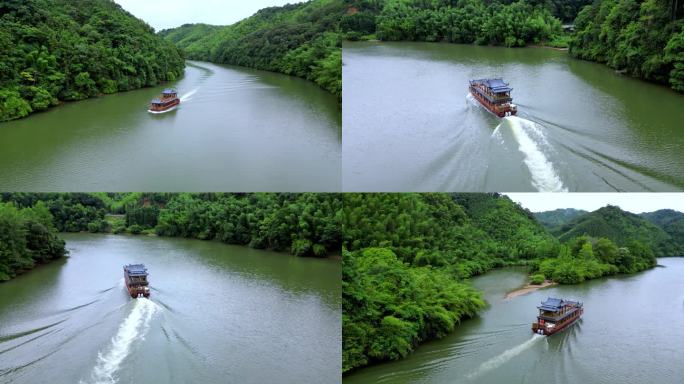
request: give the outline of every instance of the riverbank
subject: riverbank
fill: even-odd
[[[505,300],[509,300],[513,298],[527,294],[541,289],[557,285],[559,284],[549,280],[545,280],[542,284],[533,284],[529,283],[524,286],[523,287],[507,293],[505,296]]]

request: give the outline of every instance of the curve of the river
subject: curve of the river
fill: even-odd
[[[403,360],[362,369],[343,379],[344,384],[381,383],[403,384],[512,383],[543,384],[548,383],[570,384],[575,383],[631,384],[650,383],[678,384],[684,376],[683,356],[684,330],[684,258],[659,258],[659,267],[634,275],[600,279],[571,286],[557,286],[540,290],[508,300],[504,299],[506,293],[524,284],[526,274],[520,269],[506,269],[493,271],[472,280],[475,287],[483,291],[490,306],[477,317],[463,322],[453,334],[443,339],[423,344],[414,353]],[[582,319],[561,333],[548,337],[531,334],[531,324],[535,319],[537,305],[550,296],[584,301],[585,311]]]
[[[343,54],[343,122],[343,191],[572,191],[590,192],[611,191],[670,191],[684,189],[684,96],[665,87],[618,75],[604,65],[572,59],[567,53],[543,48],[516,49],[433,43],[345,43]],[[514,101],[519,107],[519,117],[500,119],[489,113],[468,95],[468,79],[502,76],[513,88]]]
[[[289,255],[195,240],[103,235],[74,234],[65,236],[71,255],[65,260],[51,263],[0,285],[0,382],[5,383],[216,383],[339,383],[341,374],[340,330],[341,312],[340,262],[335,260],[298,258]],[[151,299],[131,299],[124,290],[122,265],[142,261],[150,269]]]
[[[161,115],[147,113],[148,102],[169,85],[121,93],[63,105],[24,119],[0,124],[0,191],[225,191],[238,192],[269,191],[339,191],[341,166],[341,111],[336,98],[310,82],[281,74],[202,62],[188,62],[184,78],[174,83],[183,101],[178,109]]]

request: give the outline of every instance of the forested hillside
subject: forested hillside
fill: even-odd
[[[348,9],[342,0],[312,0],[307,2],[263,9],[251,17],[229,26],[210,26],[202,24],[188,24],[177,28],[161,31],[160,35],[185,51],[188,58],[243,66],[278,72],[311,80],[323,88],[340,97],[342,88],[341,67],[341,39],[339,33],[339,21]]]
[[[341,246],[341,217],[342,198],[337,194],[188,194],[154,193],[85,194],[81,193],[57,194],[3,193],[0,201],[11,202],[20,207],[32,207],[43,203],[55,219],[55,226],[59,231],[70,232],[153,234],[164,236],[216,240],[231,244],[247,245],[254,248],[287,251],[295,255],[324,257],[330,254],[338,254]]]
[[[154,34],[154,30],[142,21],[135,18],[111,0],[84,0],[76,2],[65,0],[8,0],[0,2],[0,121],[15,119],[56,105],[61,101],[81,100],[99,95],[157,85],[163,81],[174,80],[183,74],[184,62],[178,49]]]
[[[484,307],[481,295],[468,284],[467,279],[496,267],[511,265],[527,265],[531,273],[530,281],[536,284],[549,280],[562,284],[576,284],[590,279],[621,273],[634,273],[656,266],[656,255],[675,255],[669,235],[639,216],[608,206],[590,214],[579,211],[556,211],[564,222],[568,216],[577,216],[565,225],[558,241],[536,220],[535,215],[500,194],[348,194],[344,195],[343,222],[343,372],[380,361],[401,359],[425,340],[442,337],[454,330],[460,321],[475,314]]]
[[[53,223],[53,218],[44,203],[38,203],[30,208],[17,208],[14,204],[0,203],[0,282],[8,280],[23,272],[28,270],[41,263],[60,258],[66,255],[65,243],[57,235],[57,231]]]
[[[586,211],[570,208],[565,209],[558,209],[551,211],[539,212],[533,213],[538,222],[548,229],[552,230],[559,226],[563,225],[576,218],[589,212]]]
[[[684,255],[684,213],[668,209],[647,213],[643,213],[639,215],[656,225],[665,231],[679,247],[680,252],[677,256]]]
[[[354,0],[349,2],[352,10],[342,20],[342,29],[348,39],[370,38],[375,37],[383,40],[394,41],[441,41],[455,43],[501,45],[513,47],[544,43],[563,45],[562,36],[561,19],[572,20],[581,6],[589,2],[588,0],[563,1],[557,0],[522,0],[518,1],[502,0],[462,0],[458,1],[442,0],[429,1],[413,0]]]
[[[598,0],[581,11],[575,21],[576,35],[570,45],[570,54],[579,58],[604,63],[631,76],[637,77],[652,81],[668,84],[677,91],[684,92],[684,6],[684,2],[676,0]]]
[[[677,243],[665,231],[638,215],[624,211],[614,206],[608,206],[579,217],[555,229],[554,234],[558,236],[561,241],[568,241],[580,236],[587,235],[593,237],[606,237],[620,246],[624,246],[630,242],[636,240],[652,250],[657,257],[678,255],[681,251]]]

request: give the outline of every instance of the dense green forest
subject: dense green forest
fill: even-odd
[[[582,6],[588,4],[590,0],[563,1],[559,0],[461,0],[457,1],[447,0],[356,0],[348,2],[353,10],[343,17],[341,24],[345,37],[352,40],[374,38],[390,41],[420,41],[499,45],[511,47],[524,46],[531,43],[566,46],[561,20],[572,20]]]
[[[161,31],[160,35],[180,47],[190,59],[237,65],[278,72],[311,80],[323,88],[341,98],[342,83],[341,68],[341,38],[339,32],[339,21],[347,10],[343,0],[312,0],[307,2],[263,9],[250,17],[230,26],[211,26],[203,24],[188,24],[177,28]]]
[[[601,62],[632,76],[667,84],[677,91],[684,92],[684,19],[684,2],[675,0],[598,0],[581,11],[575,21],[576,33],[570,44],[570,53],[577,58]]]
[[[287,251],[295,255],[324,257],[330,254],[338,254],[341,246],[341,221],[342,198],[337,194],[203,194],[125,193],[112,194],[100,193],[88,194],[80,193],[58,194],[3,193],[0,201],[10,202],[19,207],[34,207],[40,204],[45,205],[55,220],[55,228],[63,232],[74,232],[152,234],[163,236],[216,240],[231,244],[247,245],[254,248]]]
[[[157,85],[161,82],[174,80],[183,73],[184,61],[178,49],[154,34],[153,29],[124,10],[111,0],[84,0],[77,2],[62,0],[5,0],[0,3],[0,121],[4,121],[24,117],[33,112],[43,110],[56,105],[61,101],[81,100],[99,95]]]
[[[561,284],[576,284],[586,280],[621,273],[634,273],[656,266],[656,256],[676,256],[670,237],[663,231],[643,218],[610,206],[591,213],[580,211],[553,211],[550,228],[564,227],[557,238],[537,220],[536,215],[522,208],[505,196],[492,194],[345,194],[343,213],[343,372],[381,361],[399,359],[409,354],[421,341],[442,337],[452,331],[462,319],[475,315],[484,305],[480,294],[469,286],[467,279],[496,267],[511,265],[527,265],[531,274],[531,282],[538,284],[548,279]],[[678,215],[661,213],[657,217],[664,223],[683,223]]]
[[[58,237],[53,218],[45,204],[40,202],[29,208],[18,208],[14,203],[0,203],[0,282],[8,280],[23,272],[28,270],[41,263],[60,258],[66,255],[65,242]]]

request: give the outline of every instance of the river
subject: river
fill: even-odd
[[[290,255],[195,240],[107,235],[72,234],[65,236],[71,257],[39,267],[0,286],[0,383],[7,383],[282,383],[339,383],[341,375],[341,266],[338,260],[298,258]],[[122,266],[133,261],[147,264],[152,292],[150,299],[131,299],[124,288]]]
[[[337,98],[308,81],[275,73],[202,62],[188,62],[184,77],[171,85],[177,88],[182,101],[178,109],[159,116],[147,113],[148,103],[168,85],[121,93],[63,105],[24,119],[0,124],[0,190],[7,191],[201,191],[244,192],[263,191],[292,192],[305,191],[326,192],[339,191],[341,187],[341,112]]]
[[[605,65],[572,59],[566,52],[543,48],[507,48],[431,43],[364,43],[345,43],[343,54],[343,190],[350,191],[668,191],[684,189],[684,133],[683,127],[684,96],[666,87],[619,75]],[[502,76],[513,88],[512,96],[519,109],[518,116],[502,120],[489,113],[468,95],[468,79]]]
[[[524,284],[525,274],[519,269],[506,269],[493,271],[472,280],[474,285],[483,292],[490,306],[477,317],[463,322],[453,334],[443,339],[422,344],[413,354],[402,360],[362,369],[345,378],[344,384],[379,383],[479,383],[545,383],[601,383],[605,384],[646,383],[679,384],[684,376],[684,326],[684,258],[659,258],[659,267],[634,275],[593,280],[579,285],[551,287],[508,300],[504,299],[505,293]],[[536,306],[548,296],[579,299],[584,302],[585,312],[582,319],[561,333],[547,337],[532,334],[530,328],[536,314]]]

